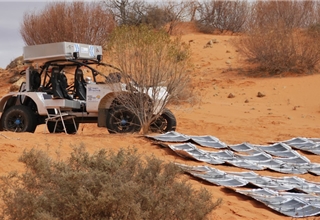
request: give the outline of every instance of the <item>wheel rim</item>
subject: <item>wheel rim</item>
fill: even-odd
[[[162,132],[166,130],[168,123],[166,119],[162,116],[161,116],[153,123],[152,124],[152,129],[155,129],[155,131],[160,131]]]
[[[132,112],[125,110],[120,110],[115,112],[114,113],[112,117],[113,117],[113,124],[112,122],[115,131],[121,133],[130,132],[134,130],[137,125],[136,121],[136,117]]]
[[[14,114],[10,116],[8,121],[6,122],[8,123],[7,127],[9,131],[20,132],[18,131],[23,131],[25,126],[24,117],[20,114]]]

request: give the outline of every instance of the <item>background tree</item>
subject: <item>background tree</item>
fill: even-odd
[[[108,41],[108,48],[109,58],[120,68],[123,75],[122,80],[128,85],[132,85],[127,88],[130,95],[126,95],[117,97],[119,103],[117,104],[124,106],[137,116],[142,126],[142,132],[147,133],[151,123],[164,111],[167,104],[179,99],[179,95],[186,90],[190,90],[189,84],[189,78],[186,71],[189,66],[190,53],[189,48],[186,44],[182,44],[180,38],[171,39],[169,35],[163,30],[155,31],[147,26],[123,26],[115,29]],[[159,95],[162,97],[163,102],[159,102],[155,107],[146,96],[147,91],[152,100],[157,100]],[[162,94],[161,87],[165,87],[168,93]],[[159,113],[154,114],[153,109],[158,109]]]
[[[206,0],[199,2],[197,9],[197,17],[196,22],[199,30],[205,33],[212,33],[217,30],[221,32],[225,31],[238,32],[242,31],[246,24],[247,19],[250,12],[250,4],[246,1],[237,0],[233,1]]]
[[[109,1],[105,0],[104,2],[107,9],[113,12],[115,18],[116,18],[118,25],[135,25],[146,24],[151,26],[156,29],[162,28],[167,24],[167,29],[169,33],[173,33],[174,28],[178,22],[185,20],[185,18],[190,17],[190,15],[187,10],[191,11],[190,7],[192,2],[186,1],[177,2],[175,1],[163,1],[148,3],[142,0],[137,1],[121,0],[111,0]]]
[[[188,13],[192,4],[192,1],[188,2],[190,1],[164,1],[166,2],[162,2],[161,7],[166,13],[167,21],[167,30],[169,34],[173,34],[175,28],[179,22],[185,21],[192,16]]]
[[[145,8],[147,4],[145,1],[141,0],[134,1],[126,0],[104,0],[104,3],[106,7],[106,9],[112,11],[113,14],[119,26],[120,25],[137,25],[141,23],[141,18],[145,13]]]
[[[27,45],[32,45],[65,41],[91,44],[104,45],[108,35],[115,27],[115,22],[111,12],[102,8],[101,4],[95,3],[77,2],[56,2],[47,4],[43,11],[42,11],[37,14],[33,12],[24,14],[24,19],[20,31],[22,38]]]
[[[249,23],[252,28],[262,28],[266,25],[275,24],[273,23],[279,24],[283,27],[292,29],[293,28],[303,28],[307,27],[313,23],[315,14],[316,5],[316,1],[297,1],[299,0],[281,1],[278,0],[274,1],[256,1],[252,2],[252,6],[251,10],[252,12],[248,18]]]

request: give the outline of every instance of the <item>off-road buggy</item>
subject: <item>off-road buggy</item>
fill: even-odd
[[[24,61],[28,67],[20,74],[26,74],[26,82],[22,82],[19,92],[12,92],[1,98],[0,105],[1,114],[0,125],[1,130],[20,132],[34,132],[39,124],[46,124],[49,132],[65,132],[71,134],[76,133],[80,123],[96,123],[100,127],[106,127],[110,133],[119,133],[136,132],[140,130],[141,126],[138,117],[124,105],[119,102],[118,97],[128,94],[127,85],[121,81],[122,74],[119,69],[109,64],[102,62],[102,46],[65,42],[28,46],[24,47]],[[150,126],[151,131],[164,132],[175,130],[176,124],[176,119],[170,110],[165,108],[162,113],[155,107],[152,113],[159,115]],[[152,99],[148,96],[151,102],[159,103],[151,106],[158,106],[165,104],[163,98],[167,93],[165,88],[160,88],[160,94]],[[62,110],[65,115],[71,116],[73,120],[47,120],[54,114],[60,115]],[[97,70],[97,67],[108,68],[114,71],[106,75]],[[141,88],[136,90],[139,92],[144,91],[145,95],[149,95],[146,89]],[[65,75],[69,73],[72,76],[73,80]]]

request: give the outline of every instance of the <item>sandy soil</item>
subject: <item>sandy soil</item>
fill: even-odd
[[[182,37],[186,44],[190,43],[193,53],[194,69],[190,72],[195,91],[197,105],[170,106],[178,121],[177,131],[184,134],[193,135],[213,135],[228,144],[238,144],[244,142],[249,142],[255,144],[266,144],[271,141],[281,141],[296,137],[320,137],[320,102],[317,96],[319,92],[320,75],[293,76],[281,77],[249,77],[237,73],[247,66],[230,42],[239,36],[223,35],[206,35],[193,32],[187,32]],[[146,155],[152,154],[165,161],[171,161],[193,165],[204,165],[204,164],[180,158],[168,149],[153,145],[151,141],[137,135],[110,135],[105,128],[99,128],[94,124],[83,124],[77,135],[53,134],[48,134],[43,125],[38,127],[35,133],[22,133],[0,132],[0,175],[4,175],[13,170],[23,171],[23,165],[17,161],[23,150],[34,148],[44,150],[54,157],[66,157],[73,147],[83,143],[90,153],[102,148],[114,149],[134,147]],[[223,198],[222,204],[210,214],[211,219],[291,219],[280,214],[253,200],[235,193],[223,187],[216,186],[190,178],[190,182],[196,187],[205,187],[217,198]],[[0,94],[2,95],[8,92],[9,84],[5,81],[1,81]],[[246,171],[243,169],[219,165],[214,167],[222,170],[239,171]],[[310,180],[320,182],[320,177],[306,174],[297,176]],[[259,174],[274,176],[285,176],[276,172],[263,171]],[[313,162],[320,162],[319,156],[303,154]],[[210,47],[204,48],[207,42],[215,38],[217,42]],[[257,97],[258,91],[266,95],[263,97]],[[231,92],[235,98],[227,98]]]

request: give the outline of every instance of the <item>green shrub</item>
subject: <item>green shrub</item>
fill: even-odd
[[[219,199],[215,204],[207,190],[195,190],[185,181],[181,180],[181,170],[171,163],[164,163],[154,157],[149,157],[142,160],[141,156],[134,149],[120,150],[116,153],[101,150],[91,155],[81,146],[74,149],[67,161],[55,161],[43,152],[35,150],[25,151],[18,161],[25,163],[26,170],[23,174],[13,173],[1,178],[1,197],[4,204],[1,217],[5,219],[202,219],[219,204]]]

